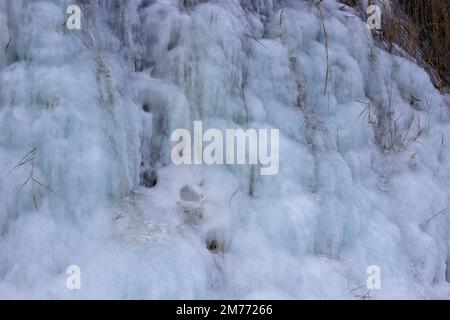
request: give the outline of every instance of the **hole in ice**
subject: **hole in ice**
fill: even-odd
[[[145,112],[149,113],[150,111],[150,106],[148,104],[144,104],[142,108],[144,112]]]
[[[209,251],[216,252],[220,251],[220,246],[217,240],[213,239],[209,241],[207,241],[207,248]]]
[[[188,185],[184,185],[180,190],[180,196],[181,200],[186,201],[195,202],[199,202],[201,201],[203,197],[200,191],[195,188],[192,186]]]
[[[203,218],[205,213],[205,209],[203,205],[205,199],[201,191],[194,187],[190,185],[184,185],[179,192],[180,198],[181,200],[177,202],[177,211],[183,215],[185,223],[196,223]]]
[[[141,185],[145,186],[146,188],[150,188],[154,187],[157,183],[157,176],[155,171],[153,170],[145,170],[143,173],[142,178]]]
[[[229,244],[227,239],[225,230],[221,229],[212,229],[206,234],[205,241],[206,248],[211,252],[214,253],[225,253],[227,250]]]

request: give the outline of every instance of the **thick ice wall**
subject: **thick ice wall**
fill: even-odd
[[[448,98],[440,95],[433,87],[426,73],[412,62],[388,54],[377,47],[368,28],[352,9],[341,10],[341,5],[334,1],[321,1],[323,21],[317,7],[305,1],[79,1],[83,12],[82,31],[67,30],[62,26],[68,1],[15,1],[0,4],[0,45],[9,49],[0,53],[0,154],[2,202],[0,206],[1,243],[0,292],[6,296],[148,298],[355,298],[349,288],[365,284],[369,264],[382,267],[383,290],[372,292],[375,297],[448,297],[449,217],[445,212],[428,219],[447,206],[449,193]],[[170,160],[170,133],[177,128],[191,128],[193,120],[202,120],[206,128],[280,128],[280,171],[276,176],[262,177],[255,166],[174,166]],[[197,186],[206,196],[203,219],[193,228],[176,210],[181,188],[186,185]],[[18,191],[30,171],[30,162],[7,174],[32,147],[37,147],[34,176],[54,192],[35,184]],[[83,290],[72,292],[65,288],[66,266],[79,263],[83,272]],[[156,170],[159,183],[150,190],[140,186],[144,169]],[[219,253],[208,250],[212,240],[220,244]],[[418,142],[414,136],[423,129]],[[37,199],[37,213],[32,195]]]

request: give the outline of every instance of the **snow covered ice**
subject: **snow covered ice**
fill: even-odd
[[[168,0],[52,1],[4,0],[0,2],[0,298],[45,298],[180,299],[214,298],[359,299],[368,289],[351,290],[367,283],[367,267],[375,265],[381,269],[381,289],[369,292],[373,299],[450,299],[450,215],[447,209],[450,204],[450,98],[439,93],[433,86],[427,73],[411,61],[389,54],[377,46],[368,27],[352,8],[341,9],[342,4],[334,0],[321,1],[323,20],[315,3],[301,0],[230,0],[188,1]],[[194,120],[202,120],[205,128],[280,129],[280,159],[278,175],[262,177],[256,165],[174,165],[171,161],[171,133],[178,128],[192,128]],[[68,30],[64,25],[68,5],[79,4],[82,14],[80,30]],[[81,269],[81,290],[68,290],[66,269],[73,264]],[[13,169],[35,147],[32,159]]]

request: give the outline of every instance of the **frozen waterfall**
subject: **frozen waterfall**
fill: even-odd
[[[334,0],[322,0],[319,10],[314,1],[278,0],[108,0],[1,0],[0,5],[0,298],[224,299],[305,299],[356,299],[368,289],[352,290],[366,284],[368,266],[380,266],[382,287],[369,293],[376,299],[405,298],[450,298],[450,98],[436,91],[427,73],[414,63],[381,50],[365,22],[356,11]],[[280,171],[274,176],[261,176],[257,165],[174,165],[171,160],[171,133],[178,128],[192,128],[194,120],[202,120],[204,128],[231,129],[280,129]],[[81,30],[66,28],[67,8],[74,3],[81,9]],[[81,269],[81,290],[68,290],[66,269],[73,264]]]

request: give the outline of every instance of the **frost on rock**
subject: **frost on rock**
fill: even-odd
[[[370,292],[371,298],[450,298],[450,217],[448,213],[450,190],[450,98],[438,93],[425,71],[406,59],[391,55],[377,47],[367,26],[351,8],[343,9],[336,0],[323,0],[319,9],[309,1],[276,0],[186,1],[171,0],[133,1],[76,1],[83,13],[81,30],[67,30],[63,25],[70,0],[0,1],[0,298],[290,298],[355,299],[359,293],[352,290],[366,283],[368,266],[380,266],[382,289]],[[176,128],[191,128],[194,120],[202,120],[204,127],[221,129],[280,128],[280,168],[276,176],[260,176],[254,166],[175,166],[170,159],[170,135]],[[66,289],[66,267],[80,265],[83,290]],[[31,168],[21,165],[10,172],[33,147],[36,151],[33,161],[33,177],[55,192],[34,183],[25,184]]]

